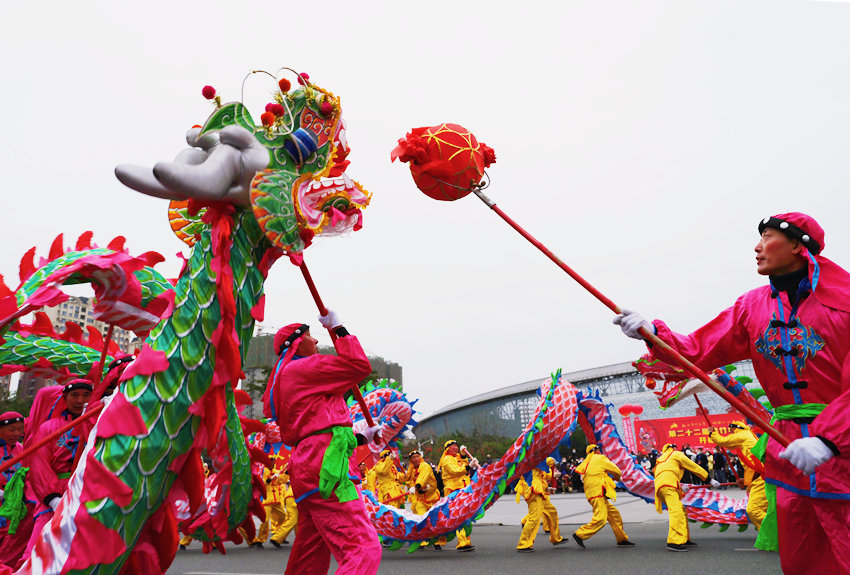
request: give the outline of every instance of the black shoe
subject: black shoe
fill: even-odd
[[[624,541],[619,542],[616,544],[620,547],[629,547],[634,546],[636,545],[632,542],[628,540],[624,540]]]
[[[264,547],[263,543],[261,542],[255,542],[250,545],[250,547],[251,547],[259,549],[263,549]]]
[[[281,543],[278,542],[273,540],[270,540],[270,543],[275,547],[279,549],[279,548],[283,548],[282,547]]]
[[[457,551],[462,552],[470,552],[475,550],[476,549],[473,545],[469,544],[471,545],[462,546],[457,548]]]
[[[585,549],[585,545],[583,540],[575,533],[573,533],[572,536],[573,540],[583,549]]]
[[[181,550],[186,550],[187,548],[187,546],[182,544],[180,544],[179,547]]]
[[[442,551],[442,546],[439,544],[434,544],[433,547],[434,550],[437,551]]]
[[[699,545],[696,542],[689,540],[684,543],[684,546],[689,547],[695,547]]]
[[[687,552],[688,550],[686,546],[682,544],[667,543],[667,548],[669,551],[680,552]]]
[[[522,553],[527,553],[534,552],[533,546],[529,548],[517,549],[517,552]]]
[[[562,539],[551,544],[555,546],[564,544],[567,542],[566,540],[562,538]]]

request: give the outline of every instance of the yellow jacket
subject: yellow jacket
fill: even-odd
[[[409,465],[406,475],[407,485],[410,487],[420,486],[424,493],[415,492],[410,499],[417,499],[428,503],[435,502],[440,499],[440,495],[435,475],[430,465],[423,460],[417,468]]]
[[[364,488],[369,490],[373,492],[377,497],[376,474],[374,467],[367,470],[365,479]]]
[[[445,490],[454,491],[460,489],[470,484],[471,480],[466,468],[467,464],[465,459],[460,458],[460,456],[453,456],[448,454],[444,454],[441,459],[438,466],[441,471]]]
[[[748,462],[752,461],[754,457],[751,452],[752,447],[756,444],[758,440],[753,432],[748,429],[740,429],[728,435],[724,436],[716,431],[712,432],[709,437],[712,442],[721,447],[731,449],[740,448],[741,454],[740,460],[745,469],[744,484],[749,485],[754,479],[756,472]]]
[[[654,471],[655,479],[655,499],[656,509],[660,514],[662,511],[661,506],[662,504],[658,496],[658,492],[661,487],[667,486],[677,488],[681,497],[682,493],[679,483],[685,469],[689,470],[703,480],[707,479],[708,472],[692,461],[680,451],[671,448],[665,451],[658,457]]]
[[[404,491],[399,481],[399,474],[396,468],[392,457],[386,457],[377,463],[373,469],[376,475],[376,480],[378,491],[378,499],[382,502],[393,502],[398,503]]]
[[[282,503],[285,490],[285,483],[279,471],[267,468],[265,468],[263,477],[266,484],[266,493],[263,501],[264,505],[272,505]]]
[[[621,476],[621,470],[603,454],[596,452],[592,452],[580,463],[576,470],[579,474],[583,475],[584,489],[587,500],[599,497],[605,497],[610,499],[616,501],[615,481],[608,475],[612,474],[619,480]]]

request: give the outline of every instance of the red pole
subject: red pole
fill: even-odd
[[[645,328],[641,328],[640,333],[643,338],[672,357],[680,366],[702,382],[757,425],[782,445],[787,447],[790,441],[758,413],[739,400],[721,385],[710,378],[706,373],[684,357],[653,333]],[[474,193],[507,223],[554,262],[573,279],[577,282],[613,312],[617,314],[623,313],[621,308],[600,292],[506,214],[480,190],[475,189]]]
[[[103,404],[99,402],[77,418],[69,422],[49,435],[43,438],[11,459],[4,462],[0,466],[0,473],[8,469],[39,449],[39,448],[48,443],[55,440],[63,434],[73,428],[78,424],[100,413],[104,406]],[[78,446],[78,451],[81,451],[85,444]]]
[[[321,315],[327,315],[328,312],[323,303],[305,263],[302,261],[299,267]],[[373,427],[375,425],[363,396],[358,386],[354,385],[351,389],[354,396],[360,406],[365,419],[369,427]],[[337,337],[332,329],[328,329],[331,339],[335,342]]]

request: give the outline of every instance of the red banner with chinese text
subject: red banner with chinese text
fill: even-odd
[[[659,452],[666,443],[675,443],[680,450],[686,443],[692,447],[701,447],[714,449],[715,445],[709,438],[708,426],[704,417],[700,416],[634,421],[638,453],[647,453],[656,448]],[[728,428],[728,424],[734,421],[745,421],[744,417],[737,413],[709,414],[709,419],[717,430],[723,435],[728,434],[735,430]]]

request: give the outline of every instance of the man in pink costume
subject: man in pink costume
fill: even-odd
[[[639,314],[626,310],[614,320],[629,337],[640,339],[639,328],[654,330],[659,337],[700,368],[708,370],[748,358],[752,360],[756,375],[775,411],[775,426],[792,441],[786,450],[771,438],[767,445],[765,458],[766,482],[776,487],[779,552],[784,573],[850,573],[850,374],[850,274],[820,254],[824,246],[824,231],[812,217],[801,213],[788,213],[766,218],[759,223],[760,239],[755,248],[758,273],[769,276],[769,284],[745,293],[731,307],[687,337],[673,332],[661,320],[649,325]],[[649,349],[656,358],[672,362],[660,349]]]
[[[83,449],[87,438],[95,422],[91,419],[87,419],[62,435],[56,440],[45,444],[34,453],[31,459],[31,467],[27,479],[29,498],[36,501],[35,516],[35,525],[24,555],[29,556],[35,543],[43,528],[51,519],[72,474],[75,456],[78,449]],[[49,418],[39,426],[32,442],[36,443],[81,415],[91,395],[93,387],[90,381],[83,379],[73,379],[62,388],[62,397],[65,407],[60,416]]]
[[[0,522],[0,563],[15,569],[20,566],[29,535],[33,528],[33,514],[34,502],[27,500],[24,495],[23,490],[27,470],[20,461],[0,474],[0,498],[2,502]],[[3,463],[19,455],[23,450],[21,442],[24,430],[24,418],[20,413],[9,411],[0,415],[0,447]]]
[[[298,508],[298,520],[295,541],[287,564],[286,575],[327,575],[332,553],[338,564],[337,575],[368,575],[377,573],[381,558],[381,546],[354,481],[360,482],[359,475],[353,465],[353,449],[360,442],[371,441],[379,427],[375,426],[355,438],[344,394],[371,374],[371,366],[356,337],[349,334],[333,311],[319,319],[325,327],[334,331],[337,337],[334,343],[338,356],[318,355],[317,340],[311,337],[307,324],[290,324],[276,333],[274,345],[280,357],[267,387],[264,405],[266,416],[277,419],[283,443],[293,446],[290,462],[291,485]]]

